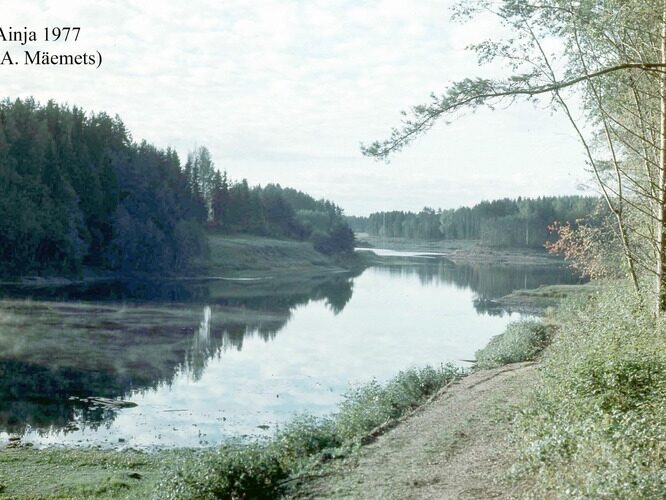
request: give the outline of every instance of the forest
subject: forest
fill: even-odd
[[[3,100],[0,104],[0,193],[0,275],[11,276],[30,274],[78,274],[85,267],[124,273],[145,272],[151,273],[186,268],[194,259],[207,255],[207,232],[245,233],[300,240],[311,240],[318,251],[328,254],[350,252],[353,248],[353,233],[345,222],[340,208],[327,200],[316,200],[307,194],[277,185],[250,187],[246,180],[232,181],[215,167],[208,148],[200,147],[191,152],[184,165],[174,149],[160,149],[144,141],[136,143],[119,117],[112,117],[105,113],[87,113],[81,108],[49,102],[45,105],[29,99]]]
[[[496,247],[543,247],[545,243],[557,240],[558,236],[548,228],[555,222],[568,223],[575,226],[577,221],[587,218],[599,208],[600,200],[594,197],[574,196],[551,196],[535,198],[500,199],[491,201],[484,201],[471,207],[443,210],[436,210],[426,207],[418,213],[398,211],[372,213],[369,217],[348,216],[347,221],[356,232],[366,232],[372,236],[430,240],[478,240],[484,245]]]

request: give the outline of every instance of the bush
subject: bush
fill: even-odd
[[[516,435],[522,458],[516,470],[518,475],[536,476],[535,497],[558,495],[577,498],[666,498],[666,455],[663,450],[666,433],[666,328],[654,318],[628,290],[614,285],[586,305],[563,306],[558,314],[561,326],[558,335],[545,353],[540,384],[518,425]]]
[[[261,499],[275,498],[277,495],[279,480],[285,477],[286,473],[279,461],[266,447],[256,444],[230,444],[213,451],[209,450],[196,454],[187,460],[160,484],[155,496],[171,499],[185,499],[252,498]]]
[[[384,387],[374,381],[348,392],[340,406],[340,410],[335,420],[337,431],[341,438],[346,441],[358,441],[373,429],[401,416],[411,409],[423,403],[427,397],[433,394],[449,382],[463,374],[462,370],[448,363],[437,369],[429,367],[401,372]]]
[[[294,471],[303,467],[315,456],[321,452],[340,447],[343,443],[336,431],[335,423],[332,418],[318,418],[305,415],[297,418],[279,432],[269,446],[272,454],[278,457],[280,464],[287,470]]]
[[[324,233],[320,231],[314,231],[311,236],[311,240],[316,251],[326,255],[343,254],[348,254],[352,252],[354,248],[355,238],[353,231],[344,223],[338,222],[331,227],[328,232]]]
[[[504,333],[492,338],[486,347],[476,352],[477,368],[486,369],[513,363],[533,360],[549,343],[554,333],[554,326],[545,324],[539,321],[523,321],[509,324]]]

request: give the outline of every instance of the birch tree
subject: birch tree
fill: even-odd
[[[403,121],[386,140],[362,146],[364,155],[387,160],[440,120],[452,121],[464,111],[484,106],[492,107],[519,99],[544,100],[566,116],[579,139],[600,192],[612,213],[622,246],[626,272],[637,294],[641,295],[641,276],[654,275],[656,283],[654,290],[656,313],[666,312],[666,0],[482,0],[460,3],[453,18],[464,21],[472,19],[481,12],[492,12],[512,34],[508,39],[484,41],[472,47],[482,64],[502,60],[513,74],[503,79],[469,78],[453,83],[441,94],[431,94],[430,101],[403,113]],[[586,114],[584,123],[577,119],[571,103],[574,95],[583,102]]]

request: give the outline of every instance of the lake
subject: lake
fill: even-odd
[[[271,436],[279,425],[304,412],[316,415],[331,414],[350,385],[387,380],[403,369],[451,362],[462,364],[519,315],[486,310],[484,304],[516,289],[577,281],[563,266],[456,265],[435,255],[422,256],[406,253],[407,259],[387,260],[356,275],[340,274],[306,281],[265,279],[243,280],[111,282],[61,288],[0,286],[0,442],[16,435],[38,447],[51,445],[154,448],[211,446],[233,437]]]

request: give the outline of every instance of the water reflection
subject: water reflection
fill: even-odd
[[[420,263],[416,262],[411,265],[394,265],[376,266],[381,270],[393,276],[408,276],[415,275],[423,285],[435,283],[445,283],[450,284],[460,289],[471,289],[475,295],[473,301],[475,309],[480,313],[503,316],[506,312],[493,301],[520,289],[532,289],[544,285],[577,283],[581,281],[563,264],[544,265],[536,266],[531,265],[461,264],[455,265],[446,259],[429,258]]]
[[[156,283],[137,285],[132,282],[59,288],[26,287],[4,288],[2,294],[22,297],[0,300],[0,431],[20,435],[28,429],[50,432],[55,429],[76,430],[81,427],[95,428],[116,418],[118,408],[88,401],[91,397],[123,400],[132,394],[170,386],[175,377],[183,375],[196,382],[201,379],[209,361],[230,350],[242,351],[244,341],[257,336],[268,343],[289,322],[293,308],[321,301],[336,315],[343,310],[353,293],[352,276],[336,276],[329,279],[295,283]],[[164,303],[165,297],[186,298],[195,303]],[[216,301],[214,305],[196,305],[199,300]],[[102,302],[80,302],[83,298]],[[123,302],[112,302],[121,297]]]
[[[52,436],[48,442],[68,442],[67,436],[89,436],[96,431],[111,433],[120,415],[132,415],[156,422],[168,421],[162,413],[146,417],[150,409],[140,405],[134,413],[122,407],[124,399],[169,401],[175,385],[193,387],[227,386],[226,407],[242,406],[235,418],[251,421],[245,406],[236,403],[249,379],[257,387],[264,387],[274,375],[256,372],[269,364],[265,361],[256,368],[242,367],[244,344],[250,342],[257,352],[257,341],[274,344],[278,331],[290,330],[289,348],[275,353],[276,367],[281,363],[307,373],[308,379],[283,377],[281,413],[318,406],[329,409],[354,372],[374,377],[384,354],[391,362],[383,364],[395,371],[410,360],[423,358],[422,352],[451,350],[450,343],[431,332],[441,330],[440,306],[464,325],[472,322],[466,311],[472,299],[477,313],[484,310],[482,299],[494,299],[516,289],[575,280],[562,268],[533,268],[514,266],[454,266],[442,258],[420,262],[375,267],[362,278],[342,274],[319,280],[281,282],[266,280],[255,282],[225,282],[110,283],[54,289],[2,287],[0,305],[0,433]],[[480,340],[486,338],[504,323],[481,322],[477,328]],[[220,372],[232,360],[240,365],[222,379],[205,380],[209,371]],[[355,282],[361,283],[356,307],[345,313],[355,291]],[[265,408],[277,408],[278,400],[261,396]],[[403,339],[406,326],[424,334]],[[376,351],[368,354],[358,348],[364,341]],[[296,311],[303,320],[286,329]],[[211,430],[223,419],[218,415],[207,424]],[[186,410],[168,405],[159,412]],[[392,336],[402,335],[397,342]]]

